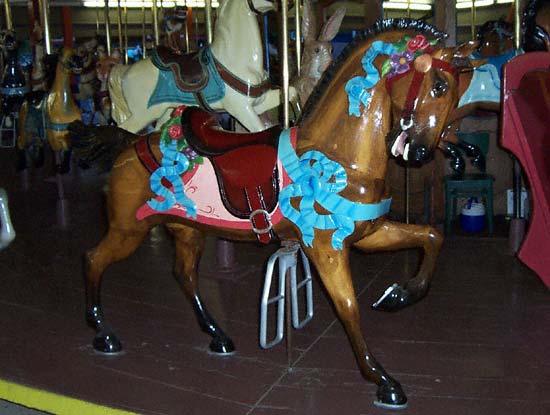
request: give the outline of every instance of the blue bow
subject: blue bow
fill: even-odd
[[[376,57],[381,54],[391,55],[395,49],[394,44],[379,41],[375,41],[365,53],[361,61],[362,66],[366,73],[365,77],[359,76],[352,78],[346,83],[345,90],[348,95],[349,105],[348,114],[360,117],[360,104],[367,106],[370,100],[371,96],[369,89],[375,86],[380,79],[380,75],[373,63]]]
[[[279,157],[288,175],[294,183],[289,185],[280,192],[279,201],[282,214],[296,225],[301,230],[303,243],[309,247],[313,247],[314,229],[326,230],[336,229],[332,237],[331,242],[334,249],[339,250],[343,249],[343,240],[353,232],[356,221],[373,220],[389,212],[391,198],[374,204],[364,204],[351,201],[342,197],[337,194],[347,186],[347,174],[344,168],[338,163],[329,159],[322,153],[318,151],[307,151],[299,159],[290,141],[290,130],[285,130],[281,135],[279,143]],[[318,214],[314,208],[315,202],[331,213],[324,215]],[[295,209],[290,202],[293,197],[302,197],[299,209]]]
[[[152,199],[146,203],[154,210],[159,211],[166,211],[174,207],[176,202],[186,209],[188,217],[196,218],[197,211],[196,204],[185,195],[184,187],[181,175],[189,169],[189,160],[181,153],[177,151],[177,140],[170,140],[169,144],[165,144],[162,139],[159,146],[162,153],[162,165],[151,174],[150,181],[150,187],[153,192],[164,199],[163,201]],[[169,181],[173,187],[173,192],[162,184],[163,177]]]

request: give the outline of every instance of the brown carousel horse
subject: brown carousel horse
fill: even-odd
[[[363,38],[354,40],[329,69],[309,101],[298,127],[283,131],[279,126],[257,133],[237,133],[220,130],[213,116],[196,107],[178,108],[161,132],[141,138],[123,131],[133,145],[121,152],[111,172],[108,198],[109,226],[107,234],[96,247],[87,252],[85,260],[86,320],[95,329],[94,348],[107,354],[121,351],[121,343],[106,321],[100,301],[101,280],[106,267],[133,254],[154,225],[165,224],[174,237],[176,246],[176,271],[181,277],[181,288],[193,306],[202,330],[212,337],[211,350],[217,353],[232,353],[233,343],[208,312],[199,292],[198,267],[207,234],[234,240],[268,242],[273,238],[298,242],[316,268],[348,335],[364,378],[378,385],[376,405],[387,408],[403,408],[408,400],[399,383],[389,375],[371,353],[361,333],[359,308],[350,273],[349,252],[354,247],[368,253],[419,247],[425,253],[418,273],[404,285],[393,284],[372,307],[392,312],[419,301],[427,294],[442,242],[442,236],[432,227],[391,222],[386,217],[391,199],[385,179],[389,153],[415,163],[425,162],[437,145],[448,115],[458,102],[457,69],[452,58],[467,56],[472,51],[468,45],[456,48],[438,48],[438,42],[446,35],[424,22],[407,19],[390,19],[376,23]],[[115,127],[94,127],[98,131]],[[101,151],[107,152],[103,140]]]
[[[82,59],[76,55],[74,49],[65,46],[60,52],[56,68],[54,81],[49,92],[45,94],[44,98],[35,105],[28,100],[23,104],[19,113],[19,123],[18,150],[23,151],[36,138],[47,140],[53,151],[64,154],[63,160],[57,167],[62,172],[68,171],[70,158],[69,153],[70,146],[68,140],[68,133],[67,128],[68,124],[76,120],[81,120],[81,113],[72,95],[70,81],[72,75],[81,73],[82,67]]]

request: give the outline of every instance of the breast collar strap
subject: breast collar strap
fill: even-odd
[[[400,121],[402,130],[404,131],[412,126],[412,117],[421,86],[425,76],[425,72],[416,71],[413,64],[411,64],[411,68],[407,71],[401,74],[386,78],[386,90],[391,94],[392,89],[394,82],[408,75],[413,71],[414,72],[412,80],[408,90],[406,99],[403,108]],[[436,68],[441,69],[452,74],[456,81],[458,82],[458,74],[455,68],[449,63],[445,61],[437,59],[432,59],[432,66]]]

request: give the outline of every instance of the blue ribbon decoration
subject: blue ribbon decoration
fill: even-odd
[[[328,158],[322,153],[318,151],[308,151],[299,158],[291,144],[290,135],[290,130],[284,130],[280,137],[278,152],[282,164],[293,183],[280,191],[279,202],[282,214],[300,229],[304,246],[313,247],[314,229],[326,230],[336,229],[331,239],[332,247],[336,250],[343,250],[343,240],[354,231],[355,222],[375,219],[388,213],[391,205],[391,198],[382,200],[378,203],[366,204],[351,201],[336,194],[347,186],[347,174],[342,165]],[[323,216],[316,212],[314,207],[315,202],[331,213]],[[290,202],[293,197],[302,197],[298,211]]]
[[[146,203],[153,209],[160,212],[169,210],[174,206],[176,202],[186,209],[187,215],[192,218],[196,218],[197,214],[197,208],[195,203],[185,195],[183,183],[180,175],[187,171],[190,164],[188,159],[181,153],[177,149],[177,140],[172,140],[167,144],[161,139],[159,146],[163,156],[161,166],[153,172],[150,178],[150,187],[153,192],[164,199],[163,201],[152,199]],[[161,181],[164,178],[169,181],[173,187],[173,192],[168,188],[163,185]]]
[[[349,107],[348,111],[349,115],[360,116],[360,104],[367,106],[371,98],[371,94],[368,90],[376,85],[380,79],[380,75],[373,63],[376,57],[381,54],[391,55],[395,49],[394,44],[380,41],[375,41],[365,53],[361,61],[362,66],[366,73],[365,77],[359,76],[352,78],[346,83],[345,90],[348,95]]]

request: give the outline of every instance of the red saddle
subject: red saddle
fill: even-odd
[[[250,218],[261,242],[269,243],[271,235],[269,218],[266,214],[272,212],[277,205],[279,192],[277,164],[277,151],[278,139],[282,129],[278,126],[256,133],[237,133],[223,130],[214,115],[195,107],[188,107],[183,113],[181,117],[185,137],[189,145],[199,154],[209,158],[215,170],[223,203],[229,212],[239,218]]]
[[[170,48],[161,45],[156,48],[153,53],[152,60],[153,64],[161,70],[166,70],[170,69],[173,75],[178,88],[185,92],[197,92],[201,90],[208,84],[209,76],[206,63],[202,62],[202,55],[200,51],[185,54],[176,52]]]

